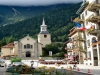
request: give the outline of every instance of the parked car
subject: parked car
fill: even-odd
[[[23,65],[23,63],[21,62],[13,62],[12,65],[18,66],[19,65]]]
[[[4,59],[0,59],[0,67],[4,67],[5,65],[5,60]]]

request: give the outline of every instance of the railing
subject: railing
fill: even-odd
[[[90,2],[86,1],[82,3],[81,6],[76,13],[77,14],[78,14],[82,13],[84,9],[89,3]]]

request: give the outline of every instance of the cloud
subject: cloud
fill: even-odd
[[[0,0],[0,5],[7,5],[20,6],[32,6],[35,5],[33,6],[45,5],[49,5],[63,3],[75,3],[82,2],[82,0]]]

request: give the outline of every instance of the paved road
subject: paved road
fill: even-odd
[[[5,75],[5,73],[6,69],[4,67],[0,67],[0,75]]]
[[[90,69],[90,73],[94,75],[100,75],[100,70],[94,69]],[[87,73],[88,69],[81,69],[80,72]],[[76,69],[75,71],[77,71]]]
[[[59,72],[66,73],[64,72],[68,73],[66,75],[68,74],[73,75],[94,75],[92,74],[83,73],[81,72],[73,71],[73,74],[71,74],[69,70],[64,69],[62,70],[63,69],[58,69]]]

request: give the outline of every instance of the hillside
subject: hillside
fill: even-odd
[[[29,19],[18,22],[14,24],[12,24],[5,26],[0,27],[0,37],[1,39],[5,37],[10,36],[12,35],[16,40],[20,39],[28,34],[35,38],[37,38],[37,35],[40,31],[40,26],[42,23],[43,16],[45,19],[45,22],[48,27],[48,31],[50,32],[52,37],[52,41],[59,42],[64,42],[66,41],[68,36],[69,30],[70,29],[73,27],[73,23],[71,21],[71,17],[73,17],[73,18],[77,16],[76,14],[75,14],[77,10],[80,6],[80,2],[79,4],[69,5],[71,6],[66,6],[59,8],[56,9],[51,11],[47,12],[44,13],[44,16],[43,15],[39,15]]]
[[[33,17],[44,13],[48,11],[58,9],[56,8],[60,8],[71,5],[73,4],[55,4],[57,5],[43,6],[28,6],[24,7],[18,6],[1,6],[0,4],[0,25],[6,26],[4,25],[12,24],[16,22],[20,21]]]

